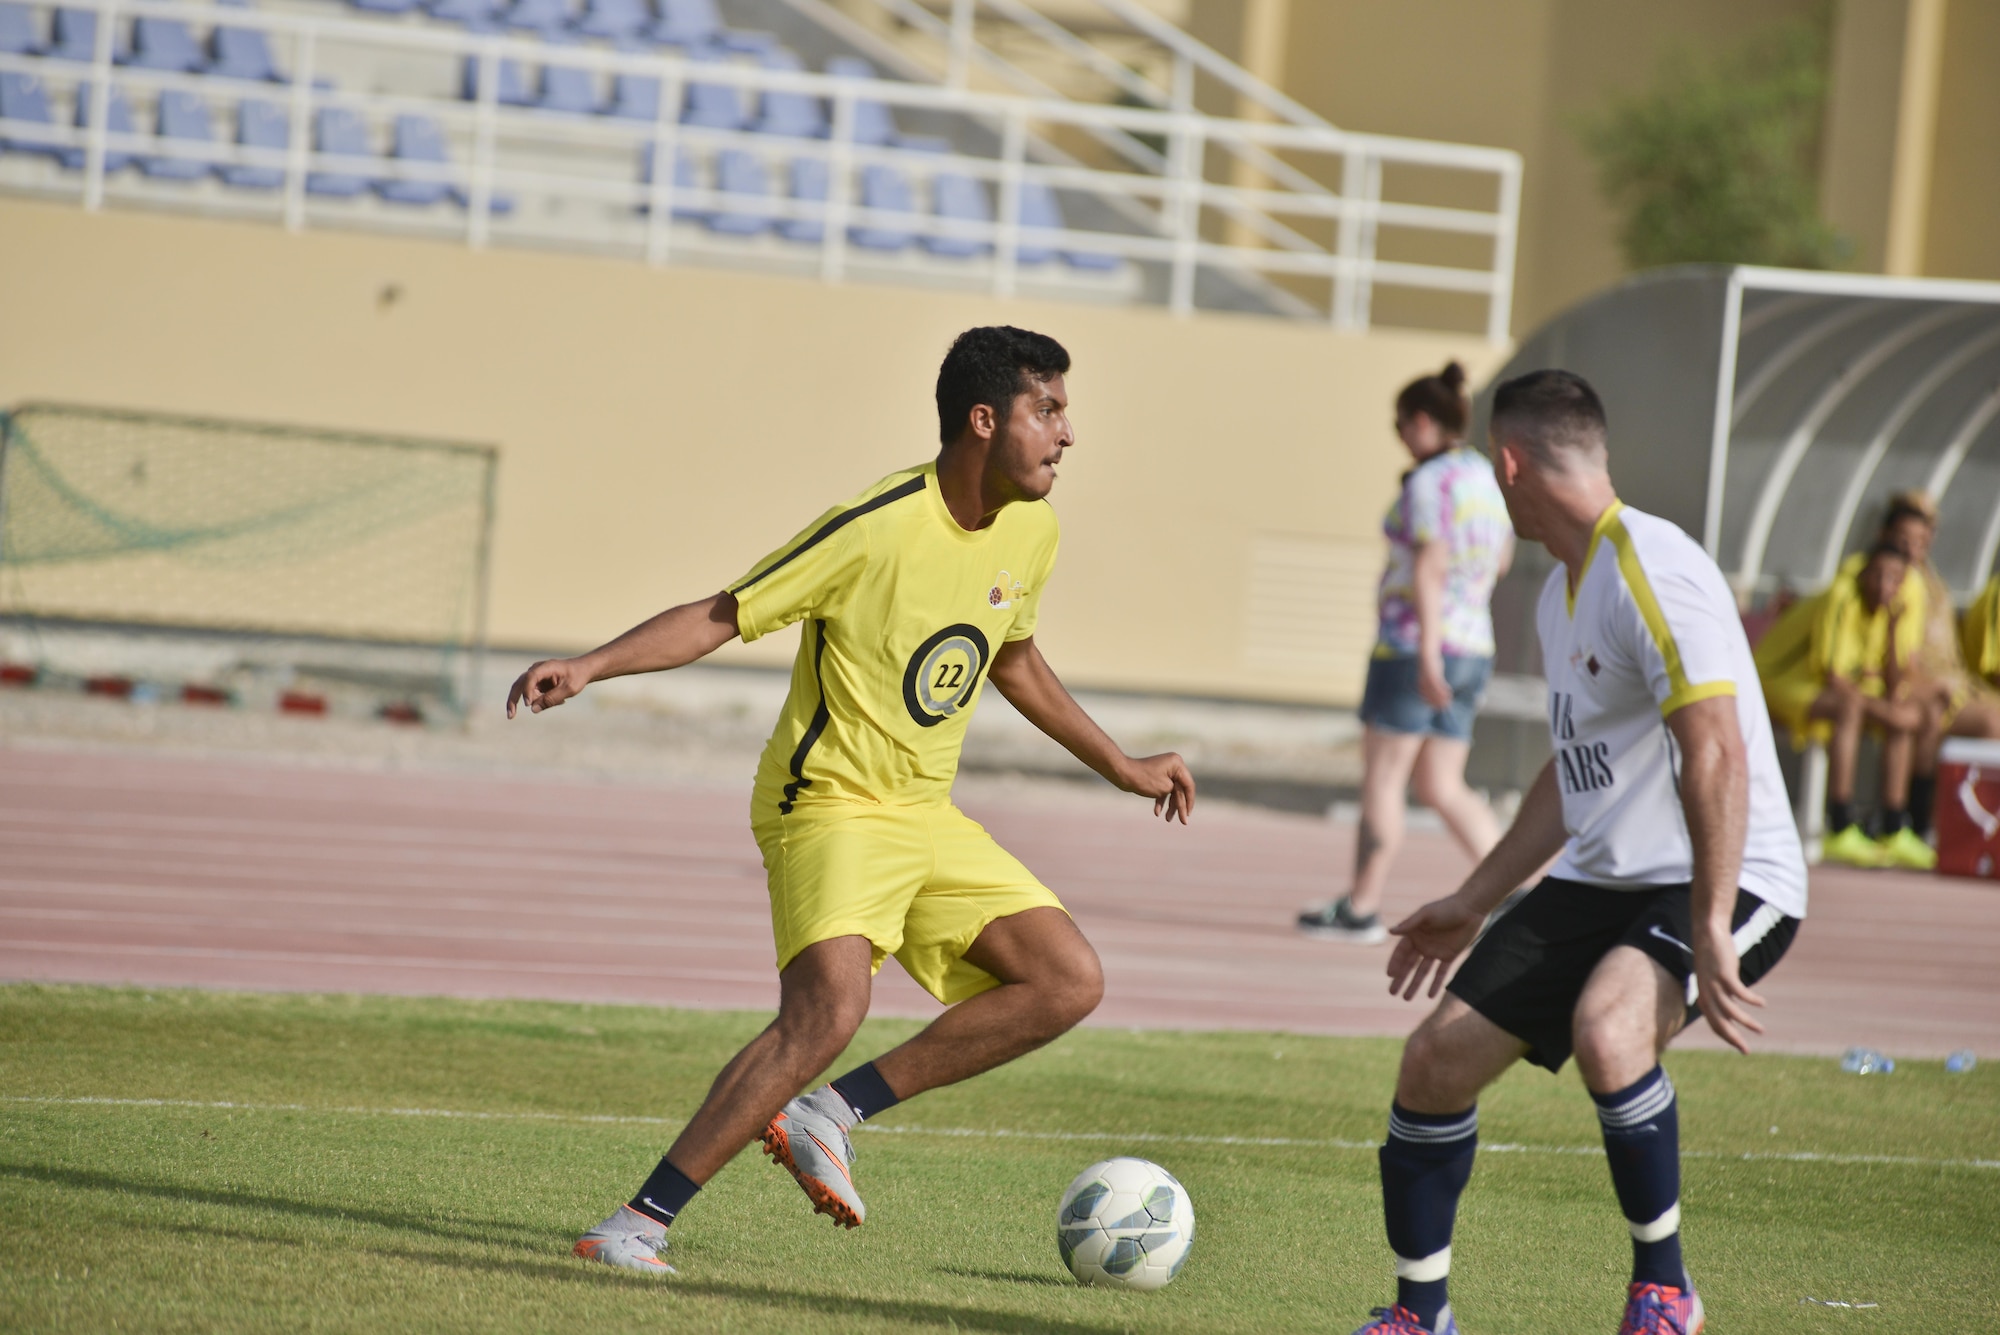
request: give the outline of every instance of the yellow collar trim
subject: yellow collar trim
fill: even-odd
[[[1607,538],[1609,529],[1624,508],[1622,501],[1615,499],[1595,521],[1584,557],[1582,568],[1576,575],[1573,582],[1566,584],[1566,600],[1567,614],[1573,619],[1577,593],[1588,574],[1596,551]]]

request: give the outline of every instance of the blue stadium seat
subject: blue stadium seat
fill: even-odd
[[[173,72],[200,72],[206,64],[200,47],[187,25],[180,21],[139,16],[134,22],[134,48],[125,62],[138,67]]]
[[[45,84],[35,75],[16,72],[0,72],[0,119],[54,127],[54,121]],[[0,151],[42,155],[60,159],[62,151],[52,143],[0,137]]]
[[[158,138],[210,145],[215,140],[206,104],[195,94],[177,90],[164,90],[159,95],[156,107],[156,133]],[[195,180],[208,175],[213,169],[211,161],[184,157],[146,156],[140,159],[140,169],[146,176],[174,180]]]
[[[661,81],[653,76],[621,72],[614,76],[612,100],[603,113],[612,117],[649,122],[657,121],[659,115],[661,94]]]
[[[823,159],[815,157],[799,157],[791,162],[789,170],[789,193],[793,200],[825,202],[829,198],[830,172],[829,164]],[[819,244],[824,236],[824,224],[817,219],[787,218],[778,223],[779,234],[789,240],[809,244]]]
[[[560,32],[568,26],[572,17],[569,0],[515,0],[502,17],[507,27],[549,35]]]
[[[93,10],[57,9],[54,21],[54,42],[47,53],[52,58],[85,62],[94,61],[97,26],[97,15]],[[124,62],[126,55],[114,32],[112,53],[114,61]]]
[[[749,122],[743,91],[734,86],[690,81],[686,91],[686,99],[681,118],[684,123],[704,128],[735,130],[744,128]],[[696,63],[719,64],[728,60],[717,48],[704,48],[690,53],[689,59]]]
[[[289,117],[281,106],[268,100],[245,98],[238,104],[236,142],[240,146],[272,151],[283,151],[289,148]],[[285,174],[282,169],[272,166],[224,165],[219,168],[219,175],[225,184],[239,188],[264,190],[276,188],[284,183]]]
[[[819,98],[807,93],[772,91],[764,95],[759,118],[752,128],[760,133],[805,138],[825,138],[829,130],[825,110]],[[797,54],[781,48],[764,53],[760,61],[768,69],[799,70],[804,67]]]
[[[496,99],[499,104],[511,106],[532,106],[536,101],[519,61],[511,58],[502,58],[497,63],[497,84]],[[482,61],[477,55],[468,55],[462,59],[461,76],[462,97],[468,101],[477,101],[480,95],[479,78]]]
[[[546,110],[589,115],[598,113],[603,107],[596,88],[596,72],[579,66],[550,63],[542,67],[540,93],[537,105]]]
[[[499,7],[499,0],[431,0],[428,10],[431,16],[440,20],[458,22],[470,27],[482,26],[493,22]]]
[[[588,0],[586,11],[576,26],[579,33],[588,36],[616,39],[636,37],[652,23],[652,14],[644,0]]]
[[[9,2],[0,4],[0,53],[23,55],[38,55],[43,53],[45,46],[33,12],[28,5]]]
[[[114,83],[108,90],[106,128],[112,134],[135,135],[136,128],[130,105],[122,90]],[[94,103],[93,84],[80,82],[75,91],[74,125],[79,128],[88,128],[91,123],[91,111]],[[122,169],[133,161],[133,153],[107,146],[103,169],[108,173]],[[87,150],[82,147],[61,150],[59,159],[65,168],[79,171],[86,166]]]
[[[428,164],[447,164],[449,160],[443,129],[436,120],[422,115],[401,114],[394,120],[392,157],[397,160]],[[376,193],[384,200],[396,203],[421,206],[437,204],[453,193],[449,182],[437,179],[397,179],[390,177],[374,182]]]
[[[885,145],[897,141],[900,137],[890,108],[884,103],[865,99],[857,101],[855,108],[854,142],[866,145]],[[834,76],[874,80],[878,77],[873,66],[862,58],[842,56],[827,60],[824,72]]]
[[[1063,229],[1065,224],[1054,190],[1043,182],[1022,182],[1019,222],[1023,229]],[[1116,255],[1065,250],[1060,252],[1064,260],[1073,268],[1092,271],[1116,270],[1122,262]],[[1046,262],[1059,253],[1045,243],[1033,244],[1025,236],[1017,252],[1018,263],[1034,266]]]
[[[934,210],[938,217],[965,221],[992,222],[994,213],[985,185],[977,179],[956,172],[942,172],[933,177]],[[959,237],[925,236],[922,244],[933,253],[950,257],[970,257],[985,254],[993,250],[990,243]]]
[[[674,184],[676,191],[700,189],[701,184],[695,159],[685,146],[679,146],[675,156]],[[641,151],[639,167],[639,183],[649,187],[653,181],[653,170],[657,145],[649,142]],[[705,211],[676,202],[672,208],[672,216],[681,219],[699,219],[706,216]],[[643,214],[650,211],[650,205],[641,203],[637,211]]]
[[[259,30],[222,25],[215,28],[211,36],[209,74],[229,78],[278,83],[289,82],[276,66],[268,35]],[[217,0],[227,7],[248,8],[248,0]]]
[[[768,33],[732,30],[724,27],[713,0],[659,0],[661,18],[650,30],[654,42],[696,50],[709,47],[754,54],[770,49],[775,39]]]
[[[717,190],[751,199],[767,199],[770,194],[768,174],[764,161],[757,155],[742,149],[728,149],[719,154],[717,161]],[[769,229],[774,215],[764,210],[746,210],[739,207],[714,213],[708,217],[707,224],[712,231],[736,235],[755,235]]]
[[[359,112],[342,106],[319,109],[315,117],[315,144],[318,153],[373,161],[375,154],[370,145],[367,124]],[[377,178],[371,174],[360,174],[354,169],[339,171],[314,171],[307,176],[306,188],[309,193],[340,198],[357,196],[370,188]],[[363,167],[357,161],[353,168]]]
[[[914,190],[909,176],[895,167],[879,164],[871,164],[862,168],[860,203],[863,208],[893,212],[915,212]],[[912,231],[876,224],[850,228],[850,239],[854,245],[870,250],[897,251],[907,246],[913,237]]]
[[[418,0],[350,0],[351,4],[356,8],[366,11],[391,15],[411,12],[419,7]]]

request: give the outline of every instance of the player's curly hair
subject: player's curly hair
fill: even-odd
[[[1469,414],[1469,405],[1465,391],[1466,373],[1462,365],[1453,359],[1440,373],[1420,377],[1407,384],[1398,394],[1395,410],[1398,422],[1406,421],[1419,412],[1431,417],[1447,437],[1457,439],[1464,435]]]
[[[1070,369],[1070,355],[1056,340],[1042,334],[1010,326],[985,326],[966,330],[957,337],[943,360],[935,387],[941,443],[949,445],[965,430],[971,408],[984,403],[1004,422],[1017,395],[1031,391],[1029,381],[1043,382]]]

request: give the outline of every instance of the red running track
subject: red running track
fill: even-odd
[[[166,756],[0,748],[0,978],[259,989],[526,997],[719,1008],[771,1008],[776,995],[762,871],[741,792],[442,774],[382,773]],[[965,806],[1062,895],[1106,960],[1109,992],[1093,1023],[1116,1026],[1402,1035],[1422,1012],[1385,994],[1385,950],[1303,940],[1289,926],[1297,906],[1334,888],[1352,853],[1349,826],[1210,803],[1189,828],[1161,828],[1146,803],[1101,791],[972,784]],[[1790,955],[1765,985],[1768,1050],[1834,1052],[1859,1042],[1911,1057],[2000,1046],[2000,887],[1903,874],[1816,870],[1812,914]],[[1389,899],[1392,916],[1452,887],[1465,862],[1442,836],[1412,832]],[[938,1009],[891,964],[878,984],[877,1011],[922,1016]]]

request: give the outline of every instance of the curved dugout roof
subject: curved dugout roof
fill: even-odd
[[[1636,507],[1670,518],[1702,541],[1740,592],[1751,596],[1786,585],[1809,593],[1829,581],[1844,554],[1866,544],[1892,492],[1922,486],[1940,500],[1940,524],[1932,560],[1957,596],[1968,597],[1986,582],[2000,554],[2000,284],[1897,279],[1745,267],[1698,266],[1665,270],[1630,280],[1560,315],[1526,339],[1476,403],[1474,439],[1483,440],[1493,383],[1541,367],[1562,366],[1589,378],[1605,398],[1611,426],[1611,467],[1620,495]],[[1501,670],[1538,673],[1532,610],[1549,558],[1530,544],[1495,597]]]

